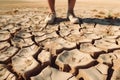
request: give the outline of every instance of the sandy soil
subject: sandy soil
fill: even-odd
[[[118,0],[105,0],[107,1],[101,0],[96,0],[98,1],[94,0],[77,0],[76,3],[77,8],[79,5],[79,7],[83,7],[88,8],[93,7],[97,8],[95,7],[104,8],[114,8],[112,9],[116,8],[119,8],[120,4],[120,1]],[[0,5],[1,9],[3,6],[3,8],[6,7],[42,7],[40,6],[44,7],[45,6],[46,7],[47,6],[47,2],[45,0],[31,1],[33,0],[29,1],[18,1],[20,0],[16,1],[18,0],[11,1],[13,0],[10,1],[6,0],[4,1],[0,1]],[[59,0],[61,1],[57,0],[56,1],[56,6],[62,7],[61,6],[67,5],[67,0]]]
[[[43,0],[39,2],[11,1],[8,2],[7,0],[5,1],[0,1],[0,80],[120,80],[120,14],[119,5],[120,1],[118,0],[113,1],[113,0],[100,1],[90,0],[77,0],[75,10],[75,14],[79,17],[80,23],[78,24],[74,24],[70,23],[70,21],[66,19],[67,5],[67,1],[57,1],[56,4],[57,17],[54,23],[50,25],[45,23],[44,21],[48,12],[47,3]]]

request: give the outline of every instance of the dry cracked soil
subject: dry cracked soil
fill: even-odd
[[[108,12],[93,9],[91,10],[82,10],[77,9],[76,11],[76,15],[80,18],[80,23],[78,24],[72,24],[65,18],[66,14],[64,9],[57,9],[58,15],[59,17],[56,19],[54,24],[50,25],[44,23],[45,16],[47,15],[46,8],[44,8],[44,12],[42,8],[27,8],[21,9],[17,9],[1,11],[0,12],[0,67],[0,80],[120,80],[120,18],[119,20],[120,14],[116,12],[112,15],[105,14]]]

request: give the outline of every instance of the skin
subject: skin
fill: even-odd
[[[73,13],[76,0],[68,0],[68,11],[69,13]],[[50,13],[55,13],[55,0],[48,0],[48,4],[50,9]]]

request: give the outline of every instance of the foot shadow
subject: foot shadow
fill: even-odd
[[[63,18],[60,17],[56,18],[54,23],[52,24],[60,24],[61,22],[65,22],[70,21],[66,18]],[[82,22],[83,22],[81,18],[79,18],[79,23],[77,24],[82,24]]]
[[[111,19],[111,18],[100,19],[98,18],[83,18],[82,21],[82,23],[89,23],[93,24],[91,23],[95,24],[108,25],[120,26],[120,18]]]
[[[66,18],[63,18],[57,17],[55,20],[54,24],[60,24],[62,22],[70,21]]]
[[[79,18],[79,23],[80,25],[84,23],[95,24],[108,25],[120,26],[120,18],[114,18],[116,19],[108,18],[101,19],[99,18]],[[70,21],[66,18],[57,17],[55,20],[55,21],[52,25],[56,24],[60,24],[61,22],[65,22]]]

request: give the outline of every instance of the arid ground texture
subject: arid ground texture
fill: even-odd
[[[66,19],[67,7],[67,0],[56,0],[56,9],[57,17],[54,23],[50,25],[45,23],[44,21],[49,11],[46,0],[34,1],[23,1],[1,0],[0,3],[0,80],[120,80],[120,1],[118,0],[81,0],[77,0],[75,8],[75,14],[79,17],[80,23],[78,24],[74,24],[70,23],[70,21]]]

